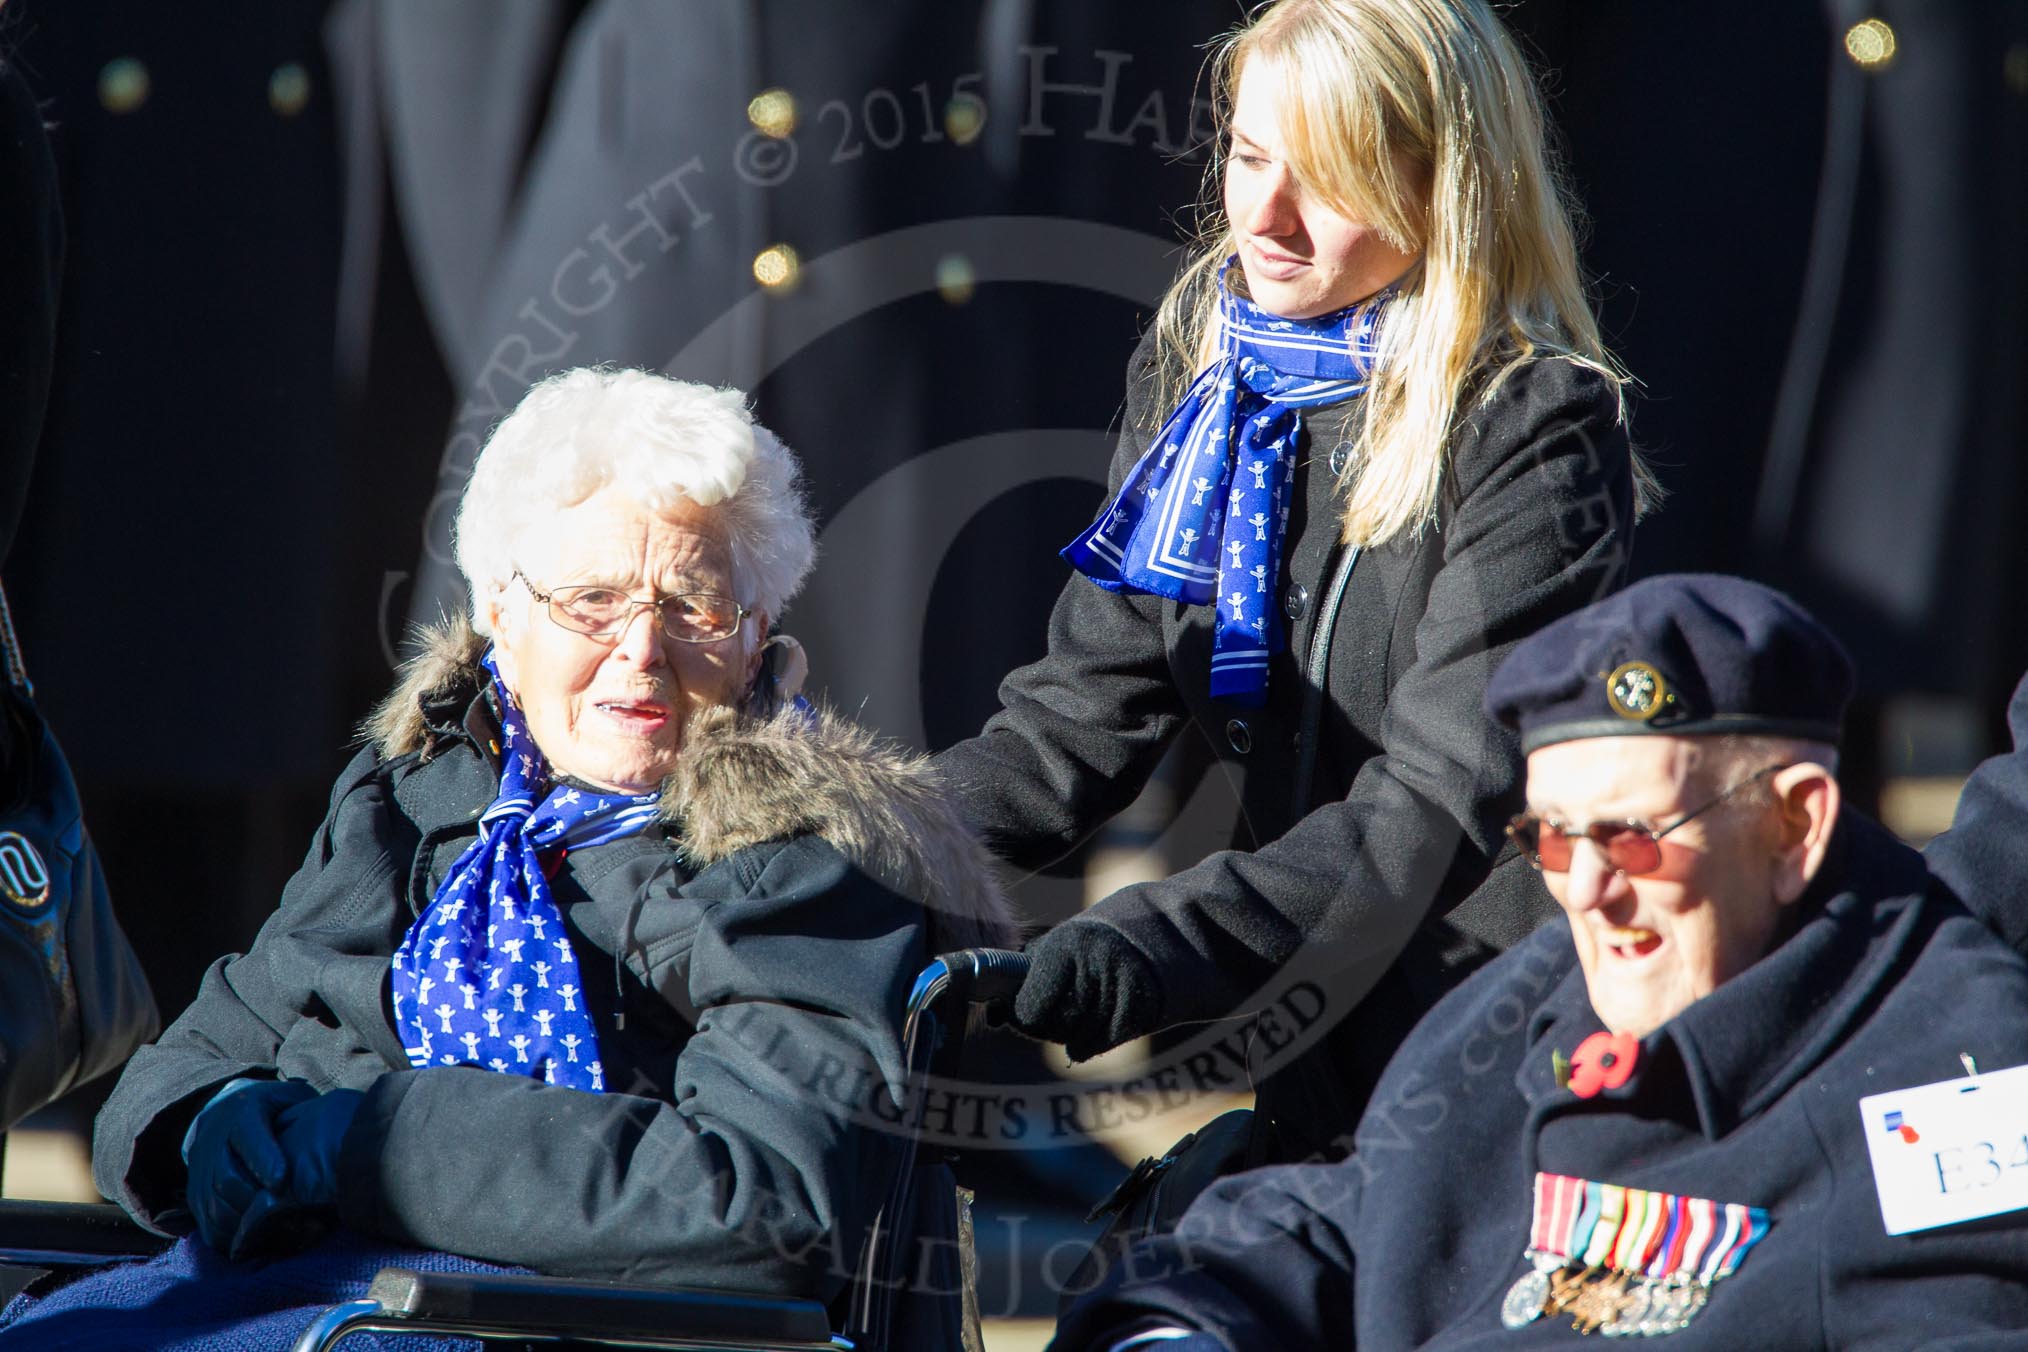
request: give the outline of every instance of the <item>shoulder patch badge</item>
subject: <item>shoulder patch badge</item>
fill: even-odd
[[[47,868],[39,853],[29,841],[15,831],[0,831],[0,893],[20,911],[32,915],[49,901],[50,880]]]

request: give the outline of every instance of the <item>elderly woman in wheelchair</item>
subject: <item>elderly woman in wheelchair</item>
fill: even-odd
[[[580,369],[543,381],[499,427],[477,461],[455,527],[472,612],[428,634],[337,784],[306,859],[247,953],[215,963],[191,1007],[130,1063],[97,1123],[98,1184],[148,1229],[188,1237],[156,1260],[87,1277],[16,1310],[0,1346],[39,1346],[37,1325],[133,1315],[153,1346],[201,1346],[229,1308],[233,1331],[358,1294],[345,1280],[388,1262],[716,1287],[838,1301],[908,1140],[895,1104],[906,1094],[897,1022],[912,977],[935,952],[1007,938],[1006,911],[981,852],[947,807],[933,771],[801,699],[802,650],[771,627],[813,563],[813,533],[791,454],[751,419],[740,397],[640,372]],[[952,1333],[954,1301],[901,1300],[895,1345],[936,1346]],[[954,1207],[930,1188],[909,1224],[932,1242],[955,1237]]]

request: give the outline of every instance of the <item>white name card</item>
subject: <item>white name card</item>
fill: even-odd
[[[1864,1097],[1859,1105],[1886,1234],[1898,1235],[2028,1208],[2028,1065]]]

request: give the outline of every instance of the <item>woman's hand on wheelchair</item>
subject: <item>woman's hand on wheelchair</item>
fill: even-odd
[[[1025,948],[1031,968],[1013,1002],[1013,1024],[1019,1032],[1041,1040],[1062,1043],[1072,1061],[1082,1061],[1160,1027],[1163,1002],[1160,983],[1150,962],[1121,933],[1102,921],[1074,917],[1041,935]]]

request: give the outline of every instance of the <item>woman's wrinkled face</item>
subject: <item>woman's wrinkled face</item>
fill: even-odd
[[[532,736],[555,772],[602,788],[634,794],[657,789],[674,768],[689,720],[700,708],[736,703],[753,683],[766,616],[750,615],[730,637],[693,644],[668,637],[654,608],[638,607],[618,633],[594,638],[557,624],[523,583],[515,580],[492,601],[496,657],[504,682],[518,701]],[[640,601],[682,593],[709,592],[746,602],[736,582],[728,538],[713,511],[688,503],[658,513],[608,488],[561,512],[521,564],[529,583],[542,592],[596,584]]]
[[[1224,206],[1252,301],[1270,313],[1292,319],[1315,318],[1358,303],[1403,275],[1419,256],[1395,248],[1373,226],[1350,220],[1303,188],[1289,163],[1281,130],[1283,92],[1271,67],[1256,61],[1243,68],[1235,93],[1224,185]]]

